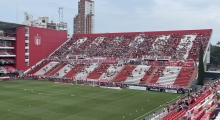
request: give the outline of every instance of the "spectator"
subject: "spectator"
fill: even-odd
[[[187,120],[191,119],[191,112],[192,111],[188,110],[188,106],[184,106],[184,110],[186,110],[186,112],[184,116],[178,119],[181,120]]]
[[[168,113],[169,113],[170,107],[169,103],[167,102],[165,106],[165,108],[166,108]]]

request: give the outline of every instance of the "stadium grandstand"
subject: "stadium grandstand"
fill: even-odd
[[[37,76],[45,76],[50,77],[82,80],[95,81],[102,81],[120,83],[128,84],[145,85],[156,86],[189,87],[191,81],[196,79],[198,71],[198,62],[199,52],[198,48],[201,42],[204,46],[204,64],[210,61],[210,52],[209,54],[210,38],[212,33],[212,29],[206,29],[204,30],[193,30],[171,31],[145,32],[123,33],[114,33],[92,34],[74,34],[72,38],[67,41],[48,57],[44,59],[38,64],[25,71],[26,74]]]

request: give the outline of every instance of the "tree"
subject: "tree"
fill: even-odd
[[[3,36],[3,34],[4,33],[0,32],[0,36]]]
[[[217,43],[218,47],[220,44],[219,40]]]
[[[199,57],[199,65],[198,70],[199,68],[198,75],[198,85],[204,85],[204,73],[205,75],[204,69],[203,56],[204,52],[203,54],[204,50],[203,52],[203,46],[201,42],[200,43]]]

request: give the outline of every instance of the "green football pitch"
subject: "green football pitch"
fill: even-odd
[[[65,84],[61,84],[52,82],[41,81],[27,80],[14,80],[12,81],[8,81],[0,82],[0,119],[3,120],[141,120],[147,115],[152,112],[161,105],[163,105],[167,102],[175,100],[182,95],[176,94],[157,92],[143,91],[126,89],[120,90],[109,89],[105,89],[97,87],[78,85]]]

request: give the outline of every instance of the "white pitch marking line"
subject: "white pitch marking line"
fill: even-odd
[[[146,115],[152,112],[161,107],[161,106],[158,107],[142,115],[135,119],[133,120],[137,120]],[[177,97],[176,99],[169,101],[169,103],[173,101],[178,99]],[[164,103],[163,105],[165,105]]]

